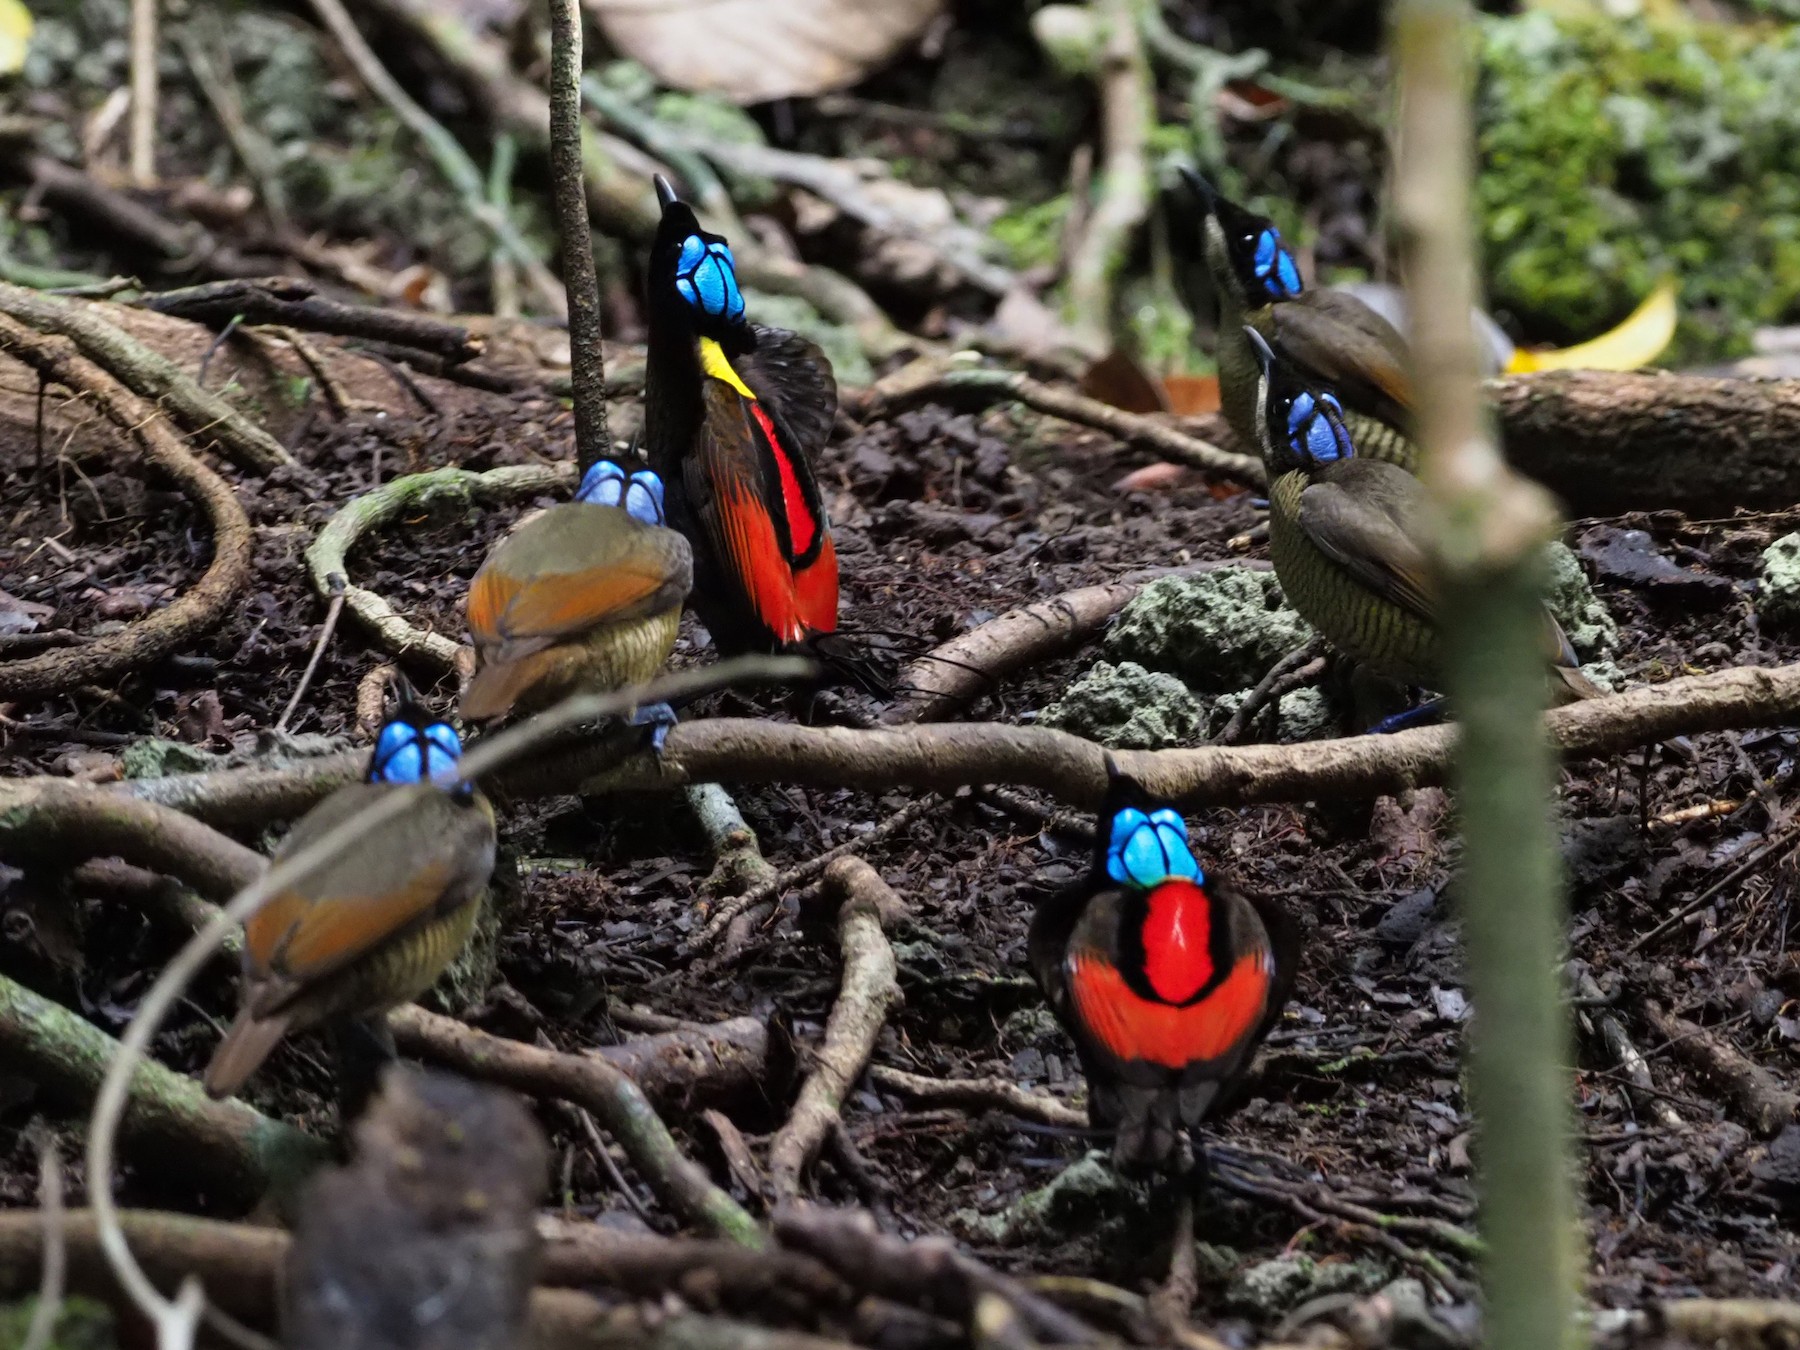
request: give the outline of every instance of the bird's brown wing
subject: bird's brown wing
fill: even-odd
[[[259,1017],[272,1016],[309,985],[349,965],[387,941],[473,900],[487,884],[494,861],[495,833],[492,811],[481,798],[460,800],[431,785],[393,786],[361,784],[342,789],[301,820],[275,857],[289,858],[347,819],[370,809],[392,792],[409,797],[398,816],[357,837],[273,897],[246,923],[245,966],[255,990],[252,1012]]]
[[[504,540],[484,564],[471,585],[466,611],[471,634],[480,646],[508,645],[514,656],[605,623],[625,622],[664,611],[683,602],[692,581],[692,563],[688,541],[675,531],[638,521],[619,508],[570,502],[547,511]]]
[[[1309,289],[1296,299],[1274,306],[1274,345],[1294,362],[1336,390],[1346,405],[1398,427],[1405,427],[1411,418],[1412,395],[1405,340],[1394,326],[1357,297],[1328,289]]]
[[[1298,522],[1305,535],[1327,556],[1372,590],[1428,622],[1434,622],[1428,563],[1420,541],[1424,530],[1422,485],[1402,468],[1376,461],[1351,459],[1317,473],[1300,494]]]

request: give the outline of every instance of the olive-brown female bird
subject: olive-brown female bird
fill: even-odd
[[[646,682],[660,670],[676,642],[682,606],[693,580],[689,541],[664,525],[664,487],[658,475],[645,469],[629,475],[618,464],[602,460],[589,467],[574,501],[555,506],[522,524],[497,545],[471,582],[466,616],[478,666],[458,705],[462,718],[472,722],[541,709],[575,692],[603,692]]]
[[[1151,799],[1108,759],[1109,789],[1097,823],[1097,845],[1089,875],[1039,906],[1029,931],[1029,965],[1055,1014],[1076,1043],[1088,1082],[1091,1121],[1115,1132],[1114,1160],[1126,1167],[1184,1168],[1191,1134],[1243,1072],[1287,1001],[1298,960],[1298,934],[1277,904],[1246,898],[1221,875],[1205,873],[1190,849],[1187,825],[1176,811]]]
[[[277,864],[395,794],[405,799],[398,815],[355,837],[268,900],[245,924],[241,1009],[205,1071],[205,1089],[217,1099],[236,1093],[289,1031],[324,1024],[356,1023],[391,1058],[384,1013],[427,990],[466,943],[495,863],[496,833],[493,807],[472,785],[457,783],[460,742],[450,725],[432,719],[403,689],[399,710],[381,729],[364,782],[338,789],[298,821],[274,857]]]
[[[1260,443],[1255,424],[1259,361],[1243,332],[1250,327],[1307,378],[1335,392],[1351,434],[1365,460],[1380,460],[1416,470],[1417,450],[1411,439],[1411,392],[1405,340],[1395,327],[1360,299],[1340,290],[1305,287],[1295,260],[1272,222],[1226,199],[1201,175],[1184,169],[1185,182],[1201,210],[1202,249],[1219,305],[1216,355],[1222,409],[1234,433],[1246,446]]]
[[[1240,331],[1260,364],[1255,405],[1258,442],[1269,477],[1270,554],[1283,591],[1295,609],[1344,654],[1378,673],[1412,686],[1437,688],[1437,609],[1426,548],[1426,492],[1417,477],[1397,465],[1362,457],[1336,395],[1308,378],[1248,325]],[[1602,693],[1580,670],[1578,659],[1560,625],[1545,608],[1543,639],[1546,659],[1553,674],[1552,697],[1561,703]]]

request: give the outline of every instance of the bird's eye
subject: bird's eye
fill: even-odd
[[[735,263],[729,246],[722,241],[710,242],[691,234],[683,243],[676,266],[676,289],[688,304],[711,316],[736,321],[743,316],[744,303],[735,272]]]

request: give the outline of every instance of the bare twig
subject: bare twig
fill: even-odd
[[[901,902],[866,862],[847,857],[826,869],[826,892],[839,902],[838,921],[843,972],[841,990],[828,1019],[824,1040],[791,1113],[770,1144],[769,1166],[775,1194],[783,1200],[798,1196],[802,1175],[838,1118],[844,1098],[865,1069],[890,1009],[902,1001],[895,959],[884,930],[884,917],[902,911]]]
[[[146,295],[136,302],[140,307],[219,328],[235,317],[248,324],[266,324],[417,349],[456,364],[481,356],[485,344],[466,327],[430,315],[344,303],[317,296],[312,282],[290,277],[221,281]]]
[[[94,362],[8,318],[0,317],[0,350],[25,362],[46,378],[65,385],[95,405],[122,433],[134,439],[146,457],[200,504],[214,531],[213,561],[199,581],[168,606],[120,632],[74,647],[0,664],[0,699],[24,698],[84,684],[109,685],[218,625],[249,581],[252,537],[248,518],[229,485],[187,449],[159,412],[131,393]]]
[[[868,1073],[874,1085],[919,1101],[976,1111],[995,1110],[1027,1120],[1060,1128],[1085,1129],[1089,1123],[1088,1114],[1047,1095],[1031,1092],[1008,1080],[996,1077],[973,1079],[943,1078],[915,1074],[885,1065],[872,1065]]]
[[[961,359],[922,358],[871,385],[853,410],[863,421],[885,416],[915,403],[932,400],[954,403],[971,401],[985,404],[1012,399],[1048,415],[1102,430],[1130,443],[1150,449],[1164,457],[1257,488],[1267,483],[1260,458],[1227,451],[1177,429],[1165,420],[1124,411],[1062,387],[1046,384],[1020,372],[974,366]]]
[[[551,47],[549,136],[553,194],[560,238],[571,347],[571,372],[578,469],[582,472],[613,453],[607,419],[600,299],[584,183],[582,151],[582,19],[579,0],[549,0]]]
[[[67,1243],[62,1174],[54,1135],[46,1126],[35,1133],[39,1154],[39,1216],[43,1229],[42,1273],[35,1308],[21,1350],[48,1350],[61,1311],[67,1274]]]
[[[335,574],[328,580],[335,583],[331,594],[326,616],[307,665],[293,694],[275,725],[274,731],[278,733],[284,731],[306,692],[334,633],[346,599],[347,581],[341,574]]]
[[[158,0],[131,0],[129,41],[130,51],[129,72],[130,92],[129,167],[134,186],[147,189],[156,185],[155,151],[157,140],[156,126],[159,82]]]
[[[1308,683],[1322,673],[1325,663],[1321,654],[1325,646],[1323,639],[1315,638],[1300,648],[1282,657],[1250,691],[1224,727],[1211,743],[1221,745],[1234,745],[1244,737],[1255,717],[1267,706],[1277,705],[1285,694]]]
[[[1090,357],[1104,354],[1112,346],[1113,282],[1124,266],[1131,241],[1149,209],[1150,185],[1146,149],[1155,114],[1151,103],[1153,87],[1137,19],[1138,0],[1097,0],[1092,9],[1106,30],[1099,75],[1102,148],[1100,194],[1082,235],[1070,254],[1066,284],[1071,327]]]
[[[1772,1137],[1794,1121],[1800,1108],[1800,1095],[1786,1088],[1767,1070],[1761,1067],[1720,1035],[1689,1020],[1664,1011],[1656,1002],[1645,1002],[1645,1015],[1652,1028],[1667,1044],[1670,1051],[1717,1086],[1755,1132],[1762,1137]]]
[[[1423,478],[1436,519],[1435,559],[1440,583],[1445,690],[1462,730],[1457,777],[1464,850],[1461,891],[1475,1016],[1469,1043],[1469,1086],[1480,1132],[1480,1183],[1486,1237],[1484,1331],[1493,1350],[1550,1350],[1582,1344],[1574,1315],[1583,1265],[1571,1146],[1570,1021],[1557,976],[1564,912],[1560,855],[1551,812],[1556,770],[1540,719],[1546,695],[1542,649],[1543,545],[1556,533],[1556,514],[1548,493],[1506,467],[1482,409],[1470,312],[1476,301],[1471,225],[1471,27],[1466,0],[1403,0],[1394,13],[1393,41],[1402,92],[1394,206],[1402,235],[1412,337],[1410,348]]]

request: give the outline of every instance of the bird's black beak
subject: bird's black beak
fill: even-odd
[[[656,174],[653,179],[660,208],[665,211],[671,206],[677,204],[680,200],[671,184],[662,174]]]
[[[1183,181],[1204,210],[1211,213],[1220,199],[1219,193],[1207,179],[1194,169],[1184,166],[1179,171]]]
[[[1260,366],[1265,373],[1271,370],[1275,359],[1273,352],[1260,332],[1253,327],[1246,325],[1243,330],[1252,347]]]

